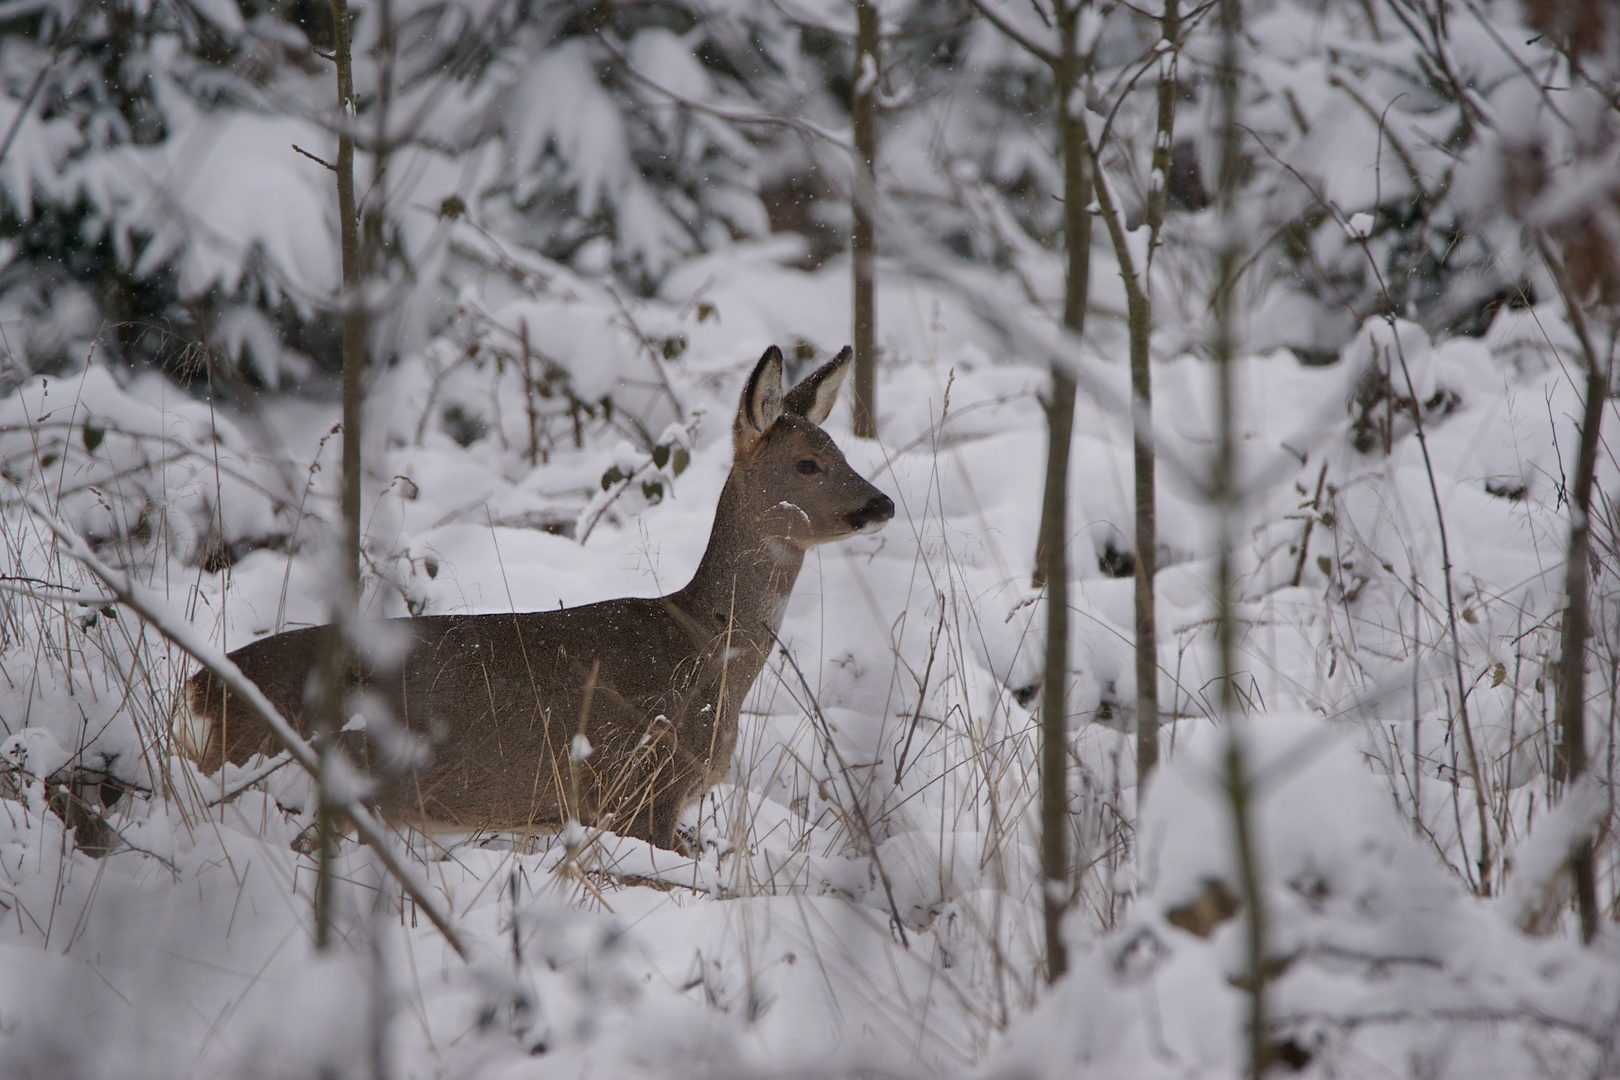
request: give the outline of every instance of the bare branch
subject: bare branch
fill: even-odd
[[[1001,32],[1050,67],[1056,67],[1061,61],[1057,53],[1035,41],[993,9],[986,0],[971,0],[974,7]]]
[[[642,73],[630,61],[603,33],[597,33],[597,40],[610,55],[623,72],[633,80],[666,97],[680,106],[733,123],[766,125],[785,127],[824,141],[847,152],[853,148],[851,140],[836,132],[809,121],[780,114],[731,109],[697,101],[665,86]]]
[[[336,172],[337,167],[331,163],[306,150],[295,144],[291,144],[291,148],[297,153],[315,162],[330,171]]]

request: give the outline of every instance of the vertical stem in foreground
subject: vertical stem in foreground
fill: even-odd
[[[520,324],[520,342],[528,426],[528,459],[531,467],[538,466],[540,458],[539,437],[539,422],[537,396],[537,381],[534,374],[533,353],[530,343],[526,319],[521,319]]]
[[[390,1025],[397,1008],[393,991],[387,947],[387,936],[391,930],[390,919],[400,898],[385,867],[379,864],[376,868],[379,886],[372,905],[369,932],[371,986],[370,991],[368,1066],[371,1080],[388,1080],[395,1075],[389,1037]],[[517,934],[517,914],[513,911],[514,940]]]
[[[355,190],[353,124],[356,112],[351,59],[351,43],[347,0],[332,0],[335,30],[335,53],[340,111],[336,165],[343,288],[342,298],[343,434],[342,458],[343,580],[349,594],[339,601],[351,607],[356,599],[360,553],[361,376],[365,358],[366,315],[360,293],[364,271]]]
[[[1066,694],[1068,648],[1067,483],[1076,395],[1075,375],[1060,364],[1053,364],[1052,397],[1048,410],[1049,446],[1037,556],[1036,585],[1045,584],[1047,595],[1047,627],[1044,662],[1041,746],[1041,859],[1048,979],[1054,981],[1067,971],[1067,953],[1061,937],[1061,921],[1068,908],[1071,891],[1068,845]],[[1081,4],[1075,0],[1063,0],[1057,14],[1063,49],[1054,68],[1064,169],[1065,235],[1068,258],[1063,322],[1071,340],[1077,341],[1084,330],[1088,293],[1091,238],[1092,164],[1083,116],[1082,81],[1087,59],[1077,51]]]
[[[880,48],[879,15],[874,0],[856,0],[857,28],[854,77],[851,106],[854,148],[853,173],[853,234],[852,238],[854,367],[853,435],[866,438],[876,438],[875,249],[875,178],[877,98],[880,79]]]
[[[1217,273],[1213,300],[1214,328],[1212,347],[1217,387],[1217,446],[1211,492],[1219,520],[1216,593],[1216,637],[1218,652],[1221,714],[1228,733],[1223,778],[1231,812],[1238,877],[1245,918],[1249,1013],[1247,1023],[1247,1076],[1259,1080],[1266,1063],[1266,974],[1264,960],[1265,919],[1254,822],[1254,788],[1247,762],[1247,731],[1235,688],[1237,625],[1233,556],[1239,499],[1237,472],[1235,390],[1232,370],[1235,346],[1232,322],[1233,294],[1241,263],[1241,241],[1236,203],[1240,157],[1238,109],[1238,46],[1241,23],[1241,0],[1219,0],[1220,51],[1215,73],[1218,105],[1219,172]]]
[[[314,741],[322,759],[318,816],[319,866],[315,894],[316,948],[325,949],[330,946],[338,808],[328,796],[351,663],[347,635],[353,623],[358,597],[360,545],[360,516],[361,370],[364,362],[366,323],[360,293],[363,272],[361,243],[355,198],[353,125],[355,113],[348,0],[331,0],[334,32],[333,53],[336,69],[338,105],[336,171],[342,272],[341,298],[343,394],[340,562],[333,617],[327,629],[319,708]]]
[[[1134,439],[1135,548],[1134,553],[1136,718],[1137,722],[1137,795],[1139,802],[1159,758],[1158,659],[1155,614],[1156,535],[1155,458],[1152,428],[1152,400],[1149,346],[1152,314],[1145,280],[1137,303],[1128,303]]]
[[[1436,518],[1436,527],[1442,562],[1442,576],[1453,671],[1457,692],[1457,717],[1474,784],[1474,798],[1479,830],[1479,843],[1476,861],[1478,877],[1476,888],[1480,896],[1491,896],[1492,850],[1490,840],[1490,818],[1486,793],[1487,784],[1468,709],[1468,687],[1463,668],[1453,577],[1454,564],[1451,556],[1447,524],[1432,458],[1428,445],[1421,406],[1399,336],[1399,325],[1393,314],[1386,314],[1394,349],[1407,390],[1408,414],[1412,419]]]
[[[1156,535],[1155,451],[1152,432],[1152,376],[1149,350],[1153,320],[1150,273],[1166,211],[1168,174],[1176,104],[1176,49],[1180,30],[1178,0],[1165,0],[1161,21],[1160,61],[1155,138],[1145,219],[1149,230],[1149,242],[1140,279],[1139,302],[1129,307],[1130,358],[1133,403],[1135,540],[1135,648],[1138,802],[1159,759],[1158,655],[1155,617]]]
[[[1052,511],[1043,515],[1041,540],[1045,553],[1047,623],[1044,662],[1040,754],[1041,816],[1041,861],[1048,981],[1055,981],[1066,972],[1067,958],[1060,927],[1070,899],[1068,844],[1066,701],[1068,634],[1068,575],[1065,555],[1068,464],[1076,393],[1074,375],[1056,364],[1051,375],[1053,400],[1048,407],[1049,449],[1043,505]]]
[[[1057,113],[1064,174],[1064,234],[1067,256],[1063,324],[1076,341],[1083,334],[1089,294],[1089,260],[1093,225],[1089,209],[1094,193],[1092,160],[1079,97],[1087,60],[1076,51],[1075,36],[1079,19],[1079,4],[1072,0],[1064,0],[1057,15],[1065,46],[1053,67],[1058,106]],[[1038,535],[1032,586],[1037,589],[1049,583],[1051,555],[1048,539],[1052,535],[1067,538],[1064,522],[1053,523],[1054,514],[1066,514],[1066,487],[1052,487],[1058,424],[1049,424],[1048,480]],[[1063,430],[1071,432],[1076,386],[1072,376],[1059,376],[1055,369],[1050,410],[1053,416],[1068,418]],[[1064,481],[1067,476],[1068,448],[1066,441],[1061,454]],[[1064,496],[1065,506],[1055,505],[1054,496]]]
[[[1114,245],[1127,302],[1133,419],[1135,526],[1134,566],[1135,586],[1135,650],[1138,800],[1157,762],[1159,721],[1157,690],[1158,665],[1154,613],[1154,578],[1156,571],[1156,536],[1155,463],[1153,446],[1150,347],[1153,309],[1145,269],[1139,277],[1115,200],[1103,171],[1100,155],[1093,146],[1094,190],[1099,210]]]
[[[1159,758],[1158,660],[1155,617],[1156,535],[1155,453],[1152,431],[1152,380],[1150,351],[1153,317],[1150,272],[1165,214],[1167,198],[1166,183],[1175,112],[1175,62],[1179,25],[1178,0],[1167,0],[1162,16],[1156,129],[1150,182],[1144,217],[1149,233],[1149,245],[1139,268],[1132,254],[1117,202],[1113,199],[1103,168],[1100,145],[1090,146],[1098,210],[1113,243],[1127,302],[1132,403],[1134,497],[1135,657],[1137,737],[1138,804]]]
[[[1584,723],[1586,642],[1590,634],[1588,580],[1591,552],[1589,517],[1601,423],[1609,389],[1609,365],[1601,361],[1580,306],[1561,267],[1544,243],[1540,251],[1555,279],[1586,359],[1586,385],[1575,475],[1569,491],[1570,525],[1566,570],[1566,605],[1560,633],[1561,654],[1557,671],[1556,719],[1559,736],[1554,765],[1554,775],[1574,785],[1589,769]],[[1571,863],[1583,942],[1590,944],[1596,936],[1598,923],[1592,837],[1586,836],[1577,843]]]

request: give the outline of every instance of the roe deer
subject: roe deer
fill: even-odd
[[[680,814],[724,775],[734,751],[740,705],[768,658],[807,548],[879,529],[894,516],[893,502],[853,471],[832,439],[821,430],[849,367],[849,348],[783,395],[781,352],[772,345],[759,360],[744,390],[734,424],[734,462],[721,494],[706,551],[689,585],[664,597],[616,599],[573,608],[513,614],[449,615],[390,620],[407,643],[396,671],[358,670],[353,677],[364,709],[389,716],[431,748],[427,762],[390,767],[387,753],[360,732],[344,732],[339,745],[373,777],[376,806],[395,824],[454,830],[555,828],[570,818],[673,848]],[[177,733],[205,771],[279,749],[272,734],[206,671],[190,678]],[[310,732],[313,709],[307,698],[323,653],[322,626],[269,636],[231,653],[231,658],[301,732]],[[580,761],[569,758],[578,733],[592,748]]]

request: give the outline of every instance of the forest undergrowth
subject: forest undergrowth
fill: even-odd
[[[400,1075],[642,1075],[1045,1074],[1082,1061],[1100,1075],[1221,1074],[1240,1058],[1236,900],[1217,784],[1208,512],[1193,481],[1209,441],[1207,368],[1190,356],[1159,365],[1161,685],[1166,767],[1138,802],[1131,707],[1128,431],[1105,395],[1124,395],[1124,372],[1096,357],[1098,393],[1077,420],[1070,738],[1074,974],[1043,987],[1035,750],[1042,594],[1028,586],[1041,453],[1039,377],[992,360],[993,334],[898,270],[885,283],[884,440],[852,440],[843,406],[829,423],[854,464],[897,502],[888,530],[816,552],[790,605],[779,652],[749,698],[733,770],[684,823],[695,857],[612,836],[405,835],[417,871],[472,943],[465,966],[362,846],[343,844],[340,953],[310,951],[309,785],[283,755],[204,777],[178,753],[169,721],[189,660],[82,570],[29,504],[61,519],[221,647],[323,619],[323,532],[335,504],[329,413],[304,403],[230,410],[92,362],[74,377],[36,379],[0,404],[6,484],[3,642],[5,991],[6,1061],[20,1075],[298,1075],[384,1067]],[[1620,964],[1571,943],[1565,838],[1612,813],[1619,605],[1609,481],[1594,516],[1594,781],[1571,792],[1555,781],[1550,669],[1556,658],[1565,462],[1578,399],[1559,365],[1558,324],[1534,308],[1502,311],[1486,338],[1432,341],[1417,325],[1372,319],[1333,365],[1306,366],[1284,350],[1243,359],[1244,537],[1240,550],[1241,702],[1255,721],[1278,1059],[1327,1075],[1380,1068],[1431,1075],[1600,1075],[1611,1067]],[[749,342],[780,341],[806,366],[838,341],[818,301],[839,275],[794,270],[773,246],[691,269],[692,292],[632,305],[562,273],[498,306],[466,307],[456,328],[373,386],[374,460],[365,491],[368,616],[533,609],[677,587],[696,562],[729,457],[723,431]],[[624,370],[573,378],[566,349],[620,357]],[[615,378],[644,387],[638,406],[608,406],[599,390]],[[1613,913],[1617,863],[1601,843],[1598,894]],[[1438,553],[1437,511],[1449,527],[1451,566]]]

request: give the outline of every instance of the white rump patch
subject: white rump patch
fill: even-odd
[[[170,728],[177,747],[183,755],[194,761],[200,761],[209,741],[211,726],[209,719],[196,713],[192,707],[193,688],[188,684],[177,702],[170,723]]]

